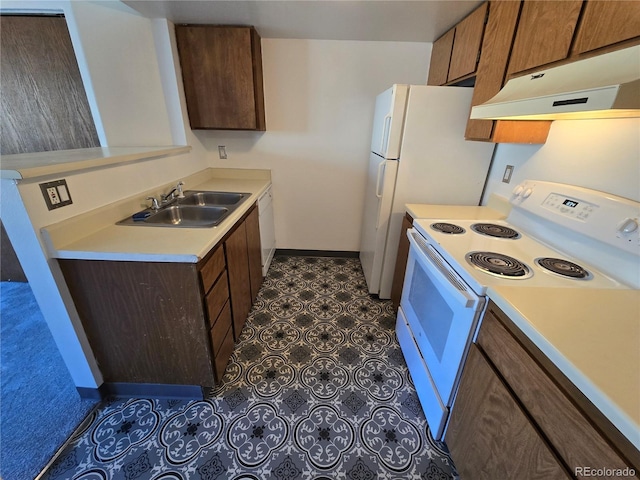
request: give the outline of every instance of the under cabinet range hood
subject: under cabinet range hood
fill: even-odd
[[[477,119],[534,120],[583,119],[640,117],[640,45],[570,63],[511,79],[498,94],[488,101],[472,108],[470,118]]]

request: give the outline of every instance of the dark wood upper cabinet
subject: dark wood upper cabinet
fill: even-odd
[[[490,99],[499,92],[504,83],[509,56],[516,28],[521,2],[517,1],[504,2],[500,1],[490,1],[489,6],[489,16],[483,40],[482,51],[478,68],[472,101],[472,105],[479,105]],[[474,120],[470,119],[467,124],[464,138],[474,140],[492,140],[494,120]]]
[[[637,0],[629,1],[617,1],[589,0],[585,5],[582,17],[577,30],[572,52],[572,56],[587,52],[635,38],[640,36],[640,4]]]
[[[488,3],[485,2],[459,23],[455,29],[455,35],[449,68],[448,79],[449,82],[454,81],[475,73],[480,55],[480,49],[484,31],[488,8]]]
[[[433,43],[429,74],[427,82],[428,85],[442,85],[463,80],[475,73],[478,63],[488,8],[485,2],[465,18],[453,28],[448,31]]]
[[[507,75],[539,67],[568,57],[572,41],[582,6],[582,0],[545,1],[532,0],[525,0],[522,9],[509,64]]]
[[[438,39],[433,44],[427,85],[441,86],[447,83],[449,69],[455,34],[455,27],[447,32]]]
[[[176,25],[176,36],[191,129],[266,130],[265,119],[260,37],[254,27],[197,25]]]

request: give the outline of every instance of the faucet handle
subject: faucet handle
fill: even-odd
[[[145,200],[151,200],[152,202],[150,207],[151,209],[156,211],[160,209],[160,205],[157,198],[153,197],[154,196],[150,196],[145,198],[147,199]]]
[[[176,186],[177,193],[176,197],[179,198],[184,198],[183,190],[182,187],[184,186],[184,182],[181,181],[180,180]]]

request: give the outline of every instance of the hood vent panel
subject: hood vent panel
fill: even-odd
[[[640,45],[582,60],[511,79],[507,83],[499,93],[486,103],[473,107],[470,118],[475,119],[536,120],[640,117]]]

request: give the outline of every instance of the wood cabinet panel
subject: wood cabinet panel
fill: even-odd
[[[454,405],[445,439],[461,479],[487,480],[504,479],[537,480],[567,479],[571,478],[556,458],[514,399],[487,362],[478,348],[472,345],[464,370],[459,391]]]
[[[455,33],[455,27],[446,33],[433,43],[427,85],[433,85],[437,86],[444,85],[447,81],[449,68]]]
[[[459,23],[455,28],[455,37],[452,50],[447,81],[450,82],[460,78],[474,73],[478,62],[480,49],[482,41],[488,7],[488,3],[486,2],[479,7]]]
[[[516,37],[512,50],[507,75],[542,66],[568,57],[574,33],[583,4],[582,0],[543,1],[533,0],[525,0],[523,6],[518,25]]]
[[[247,250],[247,243],[246,226],[243,221],[227,239],[224,244],[227,262],[227,267],[229,282],[231,305],[233,321],[233,332],[235,340],[238,340],[247,317],[250,311],[252,305],[251,298],[251,287],[249,279],[249,264]]]
[[[609,468],[623,469],[628,466],[583,414],[556,384],[551,378],[519,344],[498,319],[495,314],[495,308],[490,307],[483,321],[478,338],[478,342],[542,431],[573,472],[577,467],[605,465]]]
[[[70,37],[64,17],[42,16],[25,16],[1,15],[0,20],[0,82],[2,86],[2,100],[0,104],[0,145],[2,155],[11,154],[96,147],[100,145]]]
[[[204,292],[207,293],[225,268],[225,262],[224,251],[222,247],[217,247],[214,252],[206,261],[199,272]]]
[[[247,248],[251,294],[251,303],[255,302],[263,280],[262,273],[262,259],[259,218],[259,212],[257,208],[254,208],[245,220],[247,239]]]
[[[406,233],[413,225],[413,218],[408,214],[406,213],[402,223],[398,249],[391,292],[391,297],[395,310],[398,310],[400,304],[404,279],[410,246],[409,240]]]
[[[231,129],[264,130],[265,125],[261,51],[259,35],[253,27],[197,25],[177,25],[176,35],[190,124],[192,129]]]
[[[211,386],[215,384],[208,337],[195,264],[69,260],[58,260],[98,364],[106,382],[185,384]]]
[[[224,305],[218,317],[214,321],[213,325],[210,331],[210,337],[213,353],[215,357],[220,357],[219,361],[223,360],[220,353],[222,345],[225,339],[227,333],[232,326],[232,321],[230,303],[227,298],[227,301]]]
[[[521,5],[521,1],[490,1],[489,6],[489,16],[485,31],[481,55],[478,68],[472,101],[472,105],[477,105],[483,103],[491,98],[499,92],[503,85],[506,77],[506,70]],[[492,136],[494,121],[490,120],[476,120],[469,119],[465,133],[465,138],[475,140],[490,140]]]
[[[225,371],[230,356],[233,351],[234,347],[234,338],[233,329],[234,328],[230,327],[227,332],[221,345],[217,356],[215,358],[215,366],[216,378],[221,381]]]
[[[206,295],[205,300],[208,317],[209,326],[213,326],[221,312],[229,297],[228,281],[226,272],[224,272],[209,293]]]
[[[583,14],[578,27],[571,55],[576,55],[610,45],[640,36],[640,3],[636,0],[630,1],[590,0],[585,3]]]

